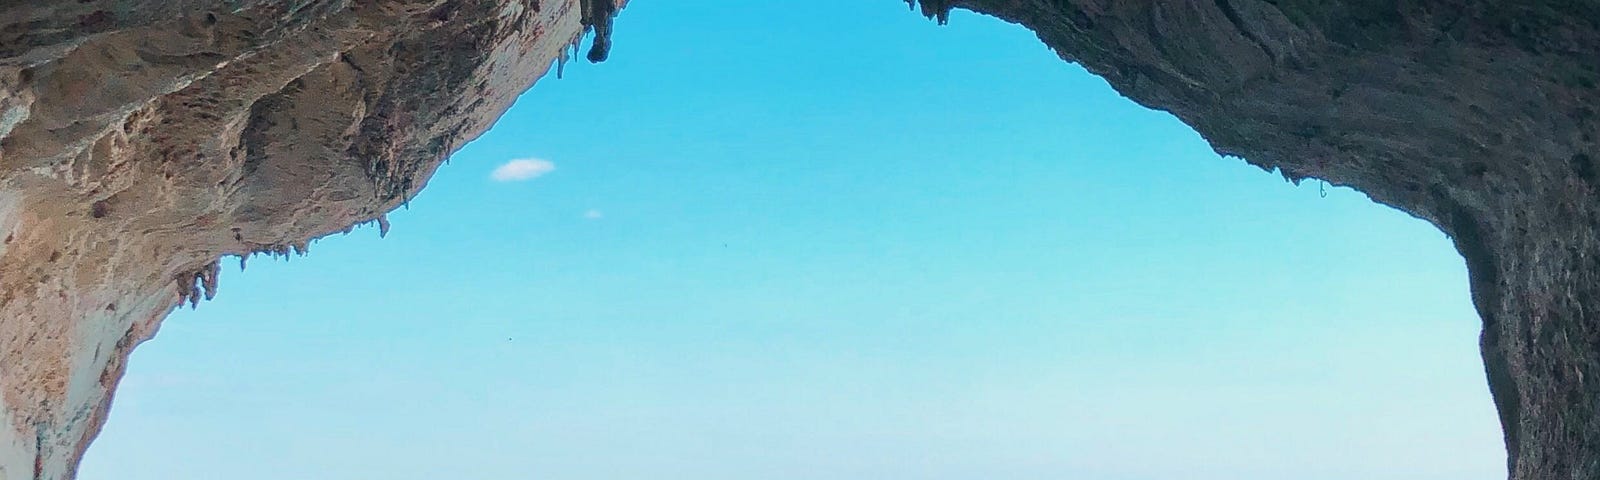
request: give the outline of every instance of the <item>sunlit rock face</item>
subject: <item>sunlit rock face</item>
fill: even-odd
[[[519,93],[561,60],[585,29],[597,34],[589,60],[606,58],[612,17],[624,0],[93,0],[25,2],[0,0],[0,424],[0,479],[67,479],[100,426],[130,349],[152,335],[169,309],[213,294],[220,256],[303,251],[307,240],[373,221],[416,194],[448,154],[486,129]],[[1485,323],[1483,345],[1489,381],[1505,425],[1512,476],[1518,480],[1600,478],[1600,215],[1596,206],[1600,77],[1600,5],[1594,1],[1084,0],[923,0],[913,6],[943,22],[953,6],[990,14],[1031,28],[1065,59],[1083,64],[1136,102],[1174,113],[1209,139],[1215,148],[1296,180],[1312,176],[1361,189],[1377,201],[1412,213],[1452,234],[1471,271],[1474,299]]]
[[[517,96],[565,56],[588,24],[603,33],[617,5],[575,0],[360,1],[356,0],[0,1],[0,316],[0,479],[71,479],[83,450],[98,431],[130,350],[151,335],[171,308],[214,293],[219,256],[302,251],[308,240],[366,222],[382,222],[382,215],[416,194],[447,154],[486,130]],[[603,46],[590,56],[604,58]]]

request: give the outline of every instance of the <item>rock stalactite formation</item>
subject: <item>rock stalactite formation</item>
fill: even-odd
[[[177,304],[194,304],[215,293],[220,256],[304,252],[308,240],[372,221],[387,226],[383,214],[414,196],[449,153],[482,132],[588,28],[604,36],[618,5],[605,0],[513,0],[361,1],[357,0],[123,1],[24,2],[0,0],[0,317],[0,479],[67,479],[101,425],[130,349],[153,334],[162,318]],[[601,58],[609,42],[600,41],[591,56]]]
[[[383,214],[413,197],[448,154],[486,129],[517,95],[593,31],[592,62],[607,58],[613,18],[624,0],[83,0],[72,2],[0,2],[0,479],[68,479],[102,423],[130,350],[153,334],[167,311],[215,294],[220,256],[304,253],[308,240],[370,221],[388,229]],[[1600,229],[1597,102],[1600,98],[1600,2],[1593,0],[1414,1],[1318,0],[919,0],[912,6],[944,23],[953,7],[986,13],[1028,27],[1066,60],[1082,63],[1137,103],[1173,113],[1204,135],[1220,151],[1297,180],[1313,177],[1351,186],[1450,233],[1469,266],[1474,302],[1484,321],[1482,344],[1487,376],[1504,427],[1512,479],[1600,479]]]

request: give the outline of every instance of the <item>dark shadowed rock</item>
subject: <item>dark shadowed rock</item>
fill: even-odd
[[[1512,479],[1600,479],[1600,208],[1594,159],[1600,151],[1600,1],[1512,1],[1412,2],[1283,0],[1129,1],[963,0],[956,4],[1027,26],[1066,60],[1079,62],[1137,103],[1172,113],[1201,133],[1219,153],[1238,156],[1296,182],[1312,176],[1361,190],[1375,200],[1433,223],[1452,237],[1469,268],[1474,304],[1485,322],[1481,343],[1488,379],[1504,429]]]

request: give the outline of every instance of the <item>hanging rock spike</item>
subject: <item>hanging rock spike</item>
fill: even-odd
[[[914,10],[920,5],[921,12],[925,17],[937,20],[938,24],[943,25],[948,24],[950,11],[953,9],[953,0],[906,0],[908,6]]]
[[[211,300],[215,296],[221,268],[219,259],[206,264],[199,269],[180,276],[177,281],[179,300],[179,305],[186,303],[194,310],[201,300]]]
[[[613,20],[617,11],[615,0],[579,0],[582,13],[581,21],[586,31],[592,29],[595,34],[591,48],[587,55],[587,59],[592,63],[598,63],[607,59],[609,55]]]
[[[557,66],[557,79],[562,79],[564,76],[564,65],[572,58],[577,56],[580,49],[581,42],[584,36],[584,31],[580,31],[571,38],[566,47],[562,48],[558,53],[556,58]],[[585,30],[589,28],[585,26]]]
[[[204,291],[204,300],[212,300],[216,295],[221,266],[219,261],[213,261],[206,266],[202,268],[198,275],[201,286]]]

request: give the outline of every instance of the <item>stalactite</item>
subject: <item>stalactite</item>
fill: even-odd
[[[564,67],[568,57],[565,48],[563,48],[558,55],[556,61],[556,67],[557,79],[561,79],[564,78]]]
[[[221,267],[220,266],[220,261],[213,261],[201,269],[198,275],[202,287],[204,291],[204,300],[212,300],[216,294]]]
[[[197,307],[200,301],[213,299],[217,291],[218,281],[220,274],[220,258],[206,264],[199,269],[179,276],[176,280],[180,305],[187,303],[192,309]]]
[[[921,13],[928,18],[937,20],[940,25],[948,24],[949,19],[949,15],[953,7],[953,0],[906,0],[908,6],[915,10],[920,5]]]
[[[613,20],[617,12],[614,0],[580,0],[581,12],[582,12],[581,21],[587,31],[592,30],[595,34],[591,47],[586,58],[592,63],[598,63],[608,59],[611,43],[611,37]]]

